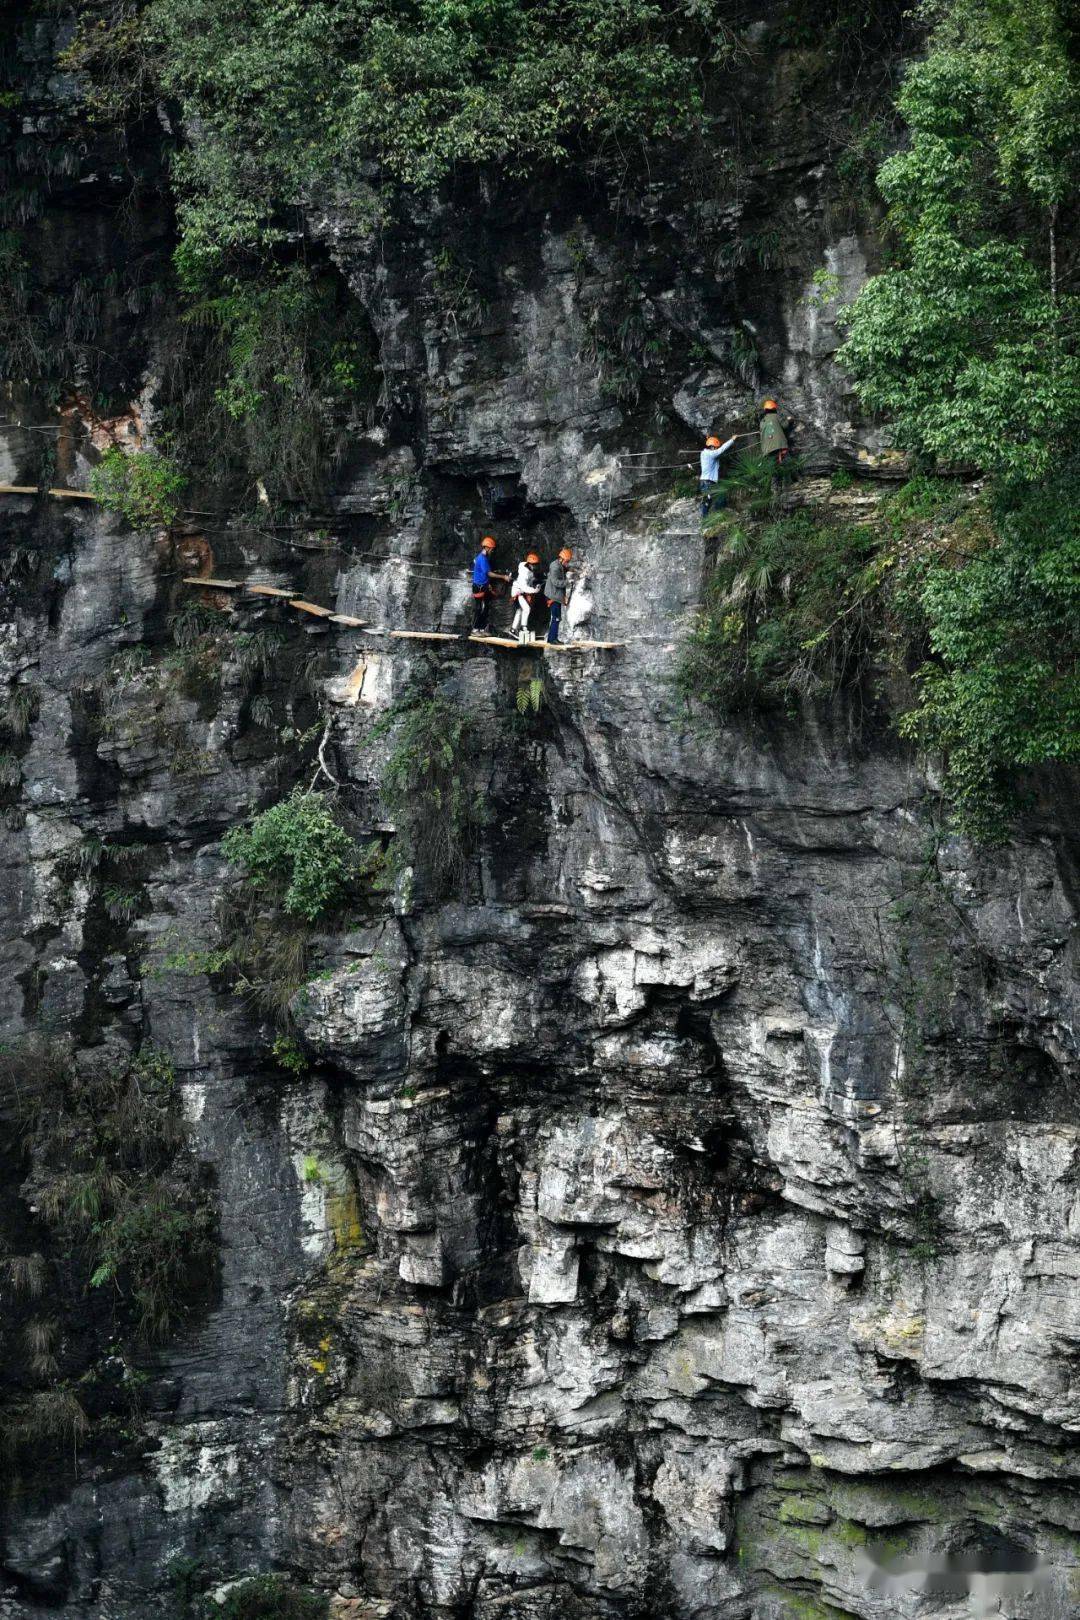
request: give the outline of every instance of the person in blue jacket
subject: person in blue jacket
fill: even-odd
[[[509,575],[492,572],[490,565],[491,558],[496,548],[496,540],[490,534],[482,539],[480,550],[474,560],[471,579],[474,604],[474,632],[486,633],[490,623],[490,605],[492,594],[491,580],[509,580]]]

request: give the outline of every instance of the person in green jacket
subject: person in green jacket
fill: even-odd
[[[777,413],[777,403],[771,399],[766,399],[762,406],[763,413],[759,426],[759,434],[761,454],[772,459],[777,468],[787,459],[790,452],[787,435]]]

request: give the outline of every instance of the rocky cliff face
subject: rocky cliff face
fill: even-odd
[[[835,304],[806,296],[823,260],[838,298],[858,285],[874,246],[846,227],[811,124],[813,53],[782,50],[754,69],[773,135],[739,180],[692,190],[671,174],[618,200],[589,191],[447,199],[371,247],[340,206],[312,212],[311,237],[365,307],[378,340],[387,409],[355,441],[320,515],[272,532],[194,513],[170,532],[137,533],[91,504],[4,496],[4,680],[26,727],[12,726],[4,817],[3,1013],[9,1036],[62,1030],[85,1062],[149,1043],[173,1063],[196,1157],[213,1175],[220,1264],[184,1333],[141,1361],[137,1409],[123,1434],[92,1430],[51,1459],[22,1459],[5,1507],[0,1614],[136,1619],[162,1602],[179,1559],[198,1559],[212,1582],[277,1568],[328,1593],[340,1618],[787,1620],[794,1616],[1000,1613],[1058,1620],[1080,1603],[1078,1173],[1075,812],[1066,796],[1044,799],[1006,850],[983,855],[943,834],[929,783],[870,704],[729,730],[688,711],[672,685],[680,633],[711,565],[693,499],[672,495],[670,470],[700,429],[745,412],[763,383],[794,410],[811,474],[841,464],[888,472],[883,436],[859,421],[833,364]],[[392,845],[395,830],[379,795],[385,713],[410,685],[441,693],[477,719],[473,776],[488,811],[459,891],[420,862],[392,896],[358,896],[348,926],[316,937],[292,1015],[308,1067],[296,1074],[272,1060],[273,1022],[215,973],[227,830],[313,771],[312,735],[352,827]],[[274,598],[188,589],[190,572],[265,582],[378,625],[461,631],[469,609],[463,566],[489,527],[504,559],[569,540],[588,558],[597,602],[593,628],[621,650],[544,656],[384,638],[304,619]],[[33,1163],[13,1136],[2,1189],[3,1251],[62,1264],[34,1203]],[[192,599],[221,623],[217,678],[202,689],[177,669],[173,620]],[[100,1380],[111,1351],[93,1296],[62,1324],[64,1367]],[[91,839],[141,852],[123,907],[79,854]],[[100,429],[73,408],[63,438],[70,482],[82,483]],[[11,425],[2,440],[13,482],[32,474],[37,438]],[[128,334],[150,356],[136,426],[153,434],[153,330]],[[921,1577],[877,1567],[902,1558],[955,1569],[920,1597]],[[753,262],[744,244],[771,229],[786,244],[776,267]],[[272,667],[253,679],[242,648],[274,631]],[[72,184],[51,209],[106,206]],[[991,1599],[966,1565],[1007,1570]],[[799,498],[868,500],[809,481]]]

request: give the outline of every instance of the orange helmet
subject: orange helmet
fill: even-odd
[[[706,447],[711,448],[719,448],[720,444],[719,438],[715,436],[709,436],[706,440]]]
[[[534,551],[530,551],[526,556],[525,561],[529,564],[539,564],[540,558],[538,554]]]
[[[564,546],[560,550],[559,555],[560,557],[573,558],[573,550],[568,546]]]
[[[481,545],[482,549],[494,549],[496,546],[496,539],[489,535],[482,538]]]
[[[775,400],[767,399],[763,401],[761,409],[764,411],[774,411],[778,408]]]

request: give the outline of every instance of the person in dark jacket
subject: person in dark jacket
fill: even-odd
[[[779,420],[777,403],[771,399],[766,399],[762,405],[762,416],[759,426],[759,438],[761,454],[771,460],[777,469],[789,457],[790,451],[786,430]],[[791,429],[792,423],[790,419],[786,428]]]
[[[489,628],[492,591],[491,580],[507,580],[510,576],[493,572],[490,567],[491,558],[496,548],[496,542],[493,536],[484,536],[480,550],[474,560],[471,579],[474,608],[474,632],[486,633]]]
[[[559,631],[563,609],[566,603],[571,583],[568,569],[573,557],[573,550],[564,546],[549,566],[545,584],[545,598],[550,610],[550,618],[547,641],[556,645],[559,641]]]

